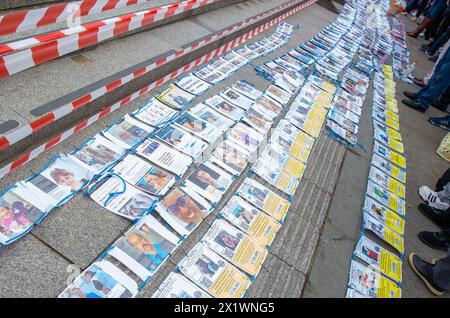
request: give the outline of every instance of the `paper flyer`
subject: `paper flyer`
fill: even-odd
[[[399,131],[400,127],[398,122],[396,122],[391,119],[387,118],[384,120],[380,119],[376,117],[373,117],[374,119],[375,120],[382,124],[397,131]]]
[[[186,187],[189,187],[209,201],[216,203],[220,200],[233,181],[233,177],[228,173],[222,169],[215,165],[210,162],[204,162],[199,165],[187,178],[185,182]]]
[[[357,145],[357,137],[353,134],[341,126],[334,122],[328,119],[327,120],[327,128],[328,128],[338,136],[350,144],[350,145],[355,146]]]
[[[403,141],[402,140],[401,134],[398,131],[387,126],[377,121],[373,121],[373,123],[374,129],[378,129],[385,133],[389,137],[399,141]]]
[[[179,243],[178,238],[168,230],[151,215],[146,215],[140,219],[140,221],[130,229],[108,250],[107,254],[119,261],[134,273],[144,282],[155,273],[175,249]]]
[[[98,174],[122,157],[125,153],[125,149],[119,146],[118,146],[102,136],[101,134],[97,134],[92,138],[88,140],[79,148],[69,154],[68,157],[87,170],[88,170],[94,174]]]
[[[246,200],[278,221],[282,221],[284,218],[291,203],[261,184],[254,180],[249,178],[246,178],[243,183],[238,190],[238,194]]]
[[[229,172],[236,176],[240,175],[247,165],[250,159],[250,155],[248,151],[237,145],[227,140],[225,140],[215,148],[214,152],[212,153],[211,160]]]
[[[145,158],[151,162],[179,176],[183,174],[188,168],[193,161],[190,157],[156,140],[152,139],[148,139],[137,148],[137,154]]]
[[[359,109],[361,109],[363,104],[363,99],[357,96],[351,94],[347,92],[343,89],[339,88],[336,92],[335,96],[337,96],[336,102],[340,103],[346,107],[348,107],[352,104],[356,105]],[[342,101],[346,99],[346,103]],[[359,116],[359,113],[355,111],[355,114],[356,112]],[[349,109],[353,111],[350,107]]]
[[[230,87],[229,87],[220,92],[220,96],[225,100],[230,103],[235,105],[245,110],[248,110],[254,104],[253,100],[236,91]]]
[[[163,128],[159,130],[155,137],[167,143],[172,146],[176,149],[193,158],[196,158],[207,148],[208,144],[200,139],[174,125],[168,125]]]
[[[393,247],[402,254],[404,254],[404,241],[403,237],[394,231],[387,227],[369,214],[363,211],[363,228],[371,231],[375,234]]]
[[[329,82],[319,77],[314,75],[310,75],[308,78],[308,81],[325,91],[331,94],[334,94],[336,91],[336,87]]]
[[[288,61],[280,57],[278,58],[273,59],[273,61],[287,70],[291,70],[300,71],[302,70],[302,66],[300,66],[297,62],[295,63],[288,62]]]
[[[405,213],[405,205],[406,207],[405,201],[396,195],[390,192],[383,187],[378,185],[375,183],[369,180],[367,188],[367,194],[374,198],[378,201],[398,214],[404,217]]]
[[[135,220],[139,218],[143,215],[152,210],[157,200],[157,197],[149,195],[132,186],[131,184],[127,184],[121,177],[114,176],[110,176],[107,180],[92,193],[90,195],[93,200],[106,209],[116,214],[131,220]]]
[[[290,94],[291,96],[296,93],[299,88],[290,82],[282,75],[277,78],[274,83],[275,86],[279,87]]]
[[[162,126],[177,114],[177,111],[166,105],[155,98],[152,98],[147,104],[133,112],[132,116],[149,125],[154,127],[158,127]]]
[[[250,279],[242,272],[202,244],[198,243],[179,264],[180,271],[200,287],[214,297],[221,298],[243,298],[251,283]]]
[[[207,82],[213,84],[215,84],[227,78],[229,75],[223,73],[219,71],[214,67],[209,64],[193,73],[194,75]]]
[[[345,108],[359,116],[361,116],[362,110],[362,108],[360,107],[348,100],[343,98],[343,97],[336,95],[335,96],[334,100],[333,98],[333,103],[341,106]]]
[[[266,115],[263,111],[260,110],[260,107],[256,107],[252,106],[248,111],[246,111],[244,116],[242,120],[257,131],[262,134],[266,134],[271,127],[272,125],[272,119]]]
[[[299,180],[295,177],[285,172],[279,167],[274,167],[268,164],[264,159],[264,157],[260,157],[257,161],[252,168],[252,172],[253,171],[263,179],[281,191],[285,193],[290,196],[292,196],[297,188],[299,184]]]
[[[265,136],[254,129],[248,126],[241,122],[240,122],[230,129],[226,135],[226,140],[229,140],[243,148],[247,150],[248,152],[253,153],[257,150],[259,146],[264,140]]]
[[[172,107],[178,110],[188,105],[196,96],[178,87],[174,84],[171,84],[155,97],[167,105]]]
[[[139,189],[152,195],[161,196],[165,194],[175,182],[176,178],[172,175],[152,165],[146,161],[133,154],[129,154],[113,168],[113,172],[122,177],[125,181]]]
[[[296,127],[290,123],[286,120],[282,119],[279,123],[278,127],[276,128],[276,132],[291,140],[300,144],[302,144],[309,150],[311,150],[314,143],[315,139],[306,133]]]
[[[226,220],[217,219],[210,227],[208,231],[203,238],[202,241],[208,248],[217,253],[225,259],[229,261],[234,265],[243,270],[252,276],[256,276],[257,275],[268,252],[265,246],[228,223]]]
[[[199,95],[207,91],[212,85],[195,76],[191,73],[189,74],[184,76],[179,80],[176,83],[177,86],[190,93],[194,95]]]
[[[26,233],[48,213],[53,207],[47,200],[43,200],[21,183],[17,183],[0,195],[0,243],[5,245],[14,241]]]
[[[350,120],[343,116],[338,112],[337,112],[332,109],[331,109],[328,114],[328,118],[329,118],[347,130],[354,134],[358,134],[359,126]]]
[[[308,116],[297,112],[295,108],[291,108],[289,112],[286,115],[285,119],[292,123],[293,125],[307,133],[311,136],[315,138],[317,138],[320,133],[321,128],[322,127],[315,124],[314,121],[308,119]]]
[[[238,69],[238,67],[232,63],[228,62],[228,61],[223,59],[220,57],[214,60],[215,61],[210,62],[210,66],[214,68],[220,72],[229,76],[230,75]]]
[[[401,168],[405,169],[406,167],[406,160],[404,156],[394,151],[392,151],[378,142],[374,140],[373,154],[377,154],[383,158],[384,158],[395,164]]]
[[[235,52],[249,60],[252,60],[260,56],[256,53],[251,50],[246,46],[242,46],[236,49],[235,48]]]
[[[248,203],[238,196],[233,196],[224,208],[220,212],[223,217],[239,229],[258,241],[265,246],[269,246],[272,242],[276,234],[281,227],[281,224],[274,219]]]
[[[374,270],[359,263],[355,261],[351,262],[349,282],[350,287],[354,289],[364,295],[373,298],[401,298],[401,290],[399,286],[387,278],[384,277]]]
[[[379,203],[371,197],[366,196],[363,210],[370,214],[375,218],[382,222],[395,231],[401,235],[405,234],[404,233],[405,223],[404,219],[394,212],[388,208]]]
[[[366,296],[360,293],[354,289],[352,288],[348,288],[346,294],[346,298],[370,298],[372,297]]]
[[[138,286],[135,281],[114,265],[107,261],[99,261],[101,262],[96,262],[87,268],[81,275],[76,278],[74,282],[65,289],[57,298],[132,298],[138,294]]]
[[[211,107],[215,110],[233,120],[233,121],[237,121],[241,119],[243,117],[245,110],[228,102],[223,98],[219,95],[216,95],[204,101],[206,102],[204,103]]]
[[[279,87],[274,85],[270,85],[266,90],[264,94],[268,96],[276,101],[280,104],[283,105],[287,105],[292,95],[288,92]]]
[[[390,278],[396,282],[401,284],[402,278],[402,260],[397,256],[374,242],[370,240],[365,236],[361,236],[357,244],[354,254],[356,256],[370,265],[376,270]]]
[[[401,183],[393,178],[390,177],[375,167],[371,166],[369,174],[369,179],[370,179],[374,182],[403,199],[405,198],[405,192],[406,194],[405,186]]]
[[[378,168],[386,174],[393,178],[397,179],[399,181],[404,184],[406,181],[406,171],[394,165],[387,160],[378,155],[374,153],[372,157],[372,160],[371,165]]]
[[[71,197],[86,186],[93,176],[93,173],[86,169],[70,157],[60,154],[56,159],[52,160],[37,174],[24,182],[24,184],[30,191],[43,200],[56,207],[62,204]]]
[[[257,99],[263,95],[263,92],[260,91],[255,88],[254,85],[248,82],[241,80],[240,80],[231,86],[232,89],[237,92],[253,100]]]
[[[303,175],[305,168],[305,164],[302,162],[290,156],[286,153],[280,152],[276,149],[270,144],[261,155],[258,161],[264,162],[268,167],[272,167],[282,169],[286,173],[296,178],[297,179],[301,179]]]
[[[211,207],[209,203],[198,194],[184,187],[178,187],[165,196],[162,201],[160,201],[156,207],[156,211],[160,214],[162,218],[166,220],[169,224],[172,227],[181,235],[189,235],[211,211]]]
[[[234,51],[230,51],[221,57],[224,59],[234,64],[240,68],[241,67],[242,67],[250,62],[248,59],[240,55]]]
[[[117,145],[123,148],[128,149],[132,148],[148,136],[154,129],[150,126],[145,124],[140,121],[133,118],[128,115],[126,116],[111,126],[103,130],[102,132],[104,136]]]
[[[207,293],[180,274],[173,271],[164,281],[159,288],[151,298],[180,298],[184,299],[191,298],[212,298]]]
[[[404,151],[404,146],[402,142],[390,137],[384,132],[379,129],[375,128],[374,133],[374,139],[380,142],[389,147],[397,152],[402,154]]]
[[[275,118],[279,115],[283,108],[282,105],[265,95],[263,95],[263,96],[257,99],[254,105],[254,107],[260,107],[265,111],[268,116],[274,119]]]
[[[186,130],[196,136],[210,143],[214,142],[222,133],[222,132],[213,125],[208,122],[201,119],[190,112],[185,112],[178,117],[175,121],[174,124]]]
[[[205,104],[201,103],[190,109],[190,112],[199,118],[213,126],[221,132],[225,132],[230,127],[234,124],[234,121],[221,114]]]
[[[359,124],[360,118],[359,116],[354,113],[343,106],[342,106],[338,104],[334,104],[331,106],[331,110],[338,113],[345,118],[351,121],[357,125]]]
[[[270,146],[275,150],[280,153],[285,153],[294,158],[304,163],[306,163],[311,151],[307,143],[299,143],[292,140],[283,136],[278,132],[272,136],[270,142]]]

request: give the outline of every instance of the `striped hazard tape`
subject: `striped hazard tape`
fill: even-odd
[[[10,163],[0,169],[0,179],[48,150],[52,148],[64,140],[77,133],[88,126],[139,97],[147,93],[153,89],[161,85],[206,62],[211,60],[244,43],[289,16],[318,1],[319,0],[309,0],[283,14],[276,18],[271,20],[260,26],[210,52],[198,59],[174,71],[160,79],[148,85],[110,106],[103,109],[98,113],[83,121],[60,135],[55,137],[27,153],[22,155],[17,159]]]
[[[45,127],[59,119],[84,106],[96,99],[141,76],[169,62],[198,48],[207,44],[263,18],[268,15],[274,12],[302,1],[303,0],[294,0],[279,7],[247,20],[235,26],[229,28],[202,40],[191,45],[171,55],[162,58],[151,64],[134,71],[119,78],[76,99],[57,108],[56,110],[45,115],[0,137],[0,151],[4,150],[12,145]],[[318,0],[309,0],[296,7],[299,10],[316,2]]]
[[[33,9],[11,13],[0,16],[0,36],[16,33],[32,29],[38,28],[43,26],[66,21],[72,18],[87,16],[111,10],[149,2],[152,0],[84,0],[82,1],[75,1],[67,3],[54,5],[43,8]]]

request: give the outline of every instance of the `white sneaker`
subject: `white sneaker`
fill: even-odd
[[[419,188],[419,194],[423,201],[424,201],[431,207],[442,211],[446,211],[450,206],[450,205],[446,203],[441,201],[437,195],[437,193],[426,186],[423,186]]]

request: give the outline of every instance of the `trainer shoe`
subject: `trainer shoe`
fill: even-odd
[[[430,117],[428,121],[432,124],[444,129],[448,131],[450,131],[450,116],[447,116],[443,117]]]
[[[427,262],[422,259],[415,253],[411,253],[408,258],[409,264],[414,272],[422,281],[429,290],[432,293],[437,296],[443,295],[445,291],[436,284],[433,280],[432,275],[433,277],[432,267],[433,265]]]

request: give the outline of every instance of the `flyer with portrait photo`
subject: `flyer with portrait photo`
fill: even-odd
[[[386,159],[395,164],[401,168],[405,169],[406,167],[406,160],[404,156],[394,151],[392,151],[385,146],[384,146],[380,143],[374,140],[373,153],[378,155],[385,159]]]
[[[402,142],[395,139],[387,135],[388,134],[379,129],[375,128],[374,131],[374,139],[387,146],[399,153],[402,154],[404,153],[404,146]]]
[[[277,132],[272,135],[269,145],[276,151],[280,153],[285,153],[294,158],[304,163],[306,163],[311,151],[307,144],[305,143],[302,144],[285,137],[282,133]]]
[[[234,177],[222,169],[210,162],[204,162],[199,165],[187,178],[185,182],[185,186],[193,190],[202,196],[210,202],[217,203],[225,193],[233,181]]]
[[[155,273],[179,244],[179,239],[168,230],[151,215],[147,215],[143,217],[117,241],[108,249],[107,254],[122,263],[143,281],[145,281]]]
[[[226,79],[229,75],[223,73],[219,71],[214,67],[209,64],[205,66],[194,72],[193,74],[204,81],[209,82],[207,83],[215,84]]]
[[[372,268],[363,265],[353,260],[352,260],[350,268],[349,281],[349,286],[364,295],[373,298],[401,298],[401,288],[395,283],[389,279],[383,276]]]
[[[375,199],[401,216],[405,216],[405,205],[406,207],[405,201],[396,195],[390,192],[383,187],[369,180],[367,188],[367,194]]]
[[[357,137],[352,133],[344,128],[333,121],[329,119],[327,119],[327,128],[342,139],[352,146],[356,146],[357,144]]]
[[[346,297],[347,298],[356,298],[354,299],[360,298],[364,299],[365,298],[371,298],[371,297],[364,295],[352,288],[347,288]]]
[[[359,239],[355,250],[354,255],[364,261],[376,270],[390,278],[396,282],[401,284],[402,278],[402,261],[399,257],[372,241],[367,238],[366,236],[362,235]]]
[[[213,126],[221,132],[225,132],[230,127],[234,124],[234,121],[225,116],[221,114],[217,111],[206,105],[207,104],[200,103],[190,109],[190,112],[199,118]]]
[[[264,93],[267,96],[273,99],[279,103],[280,104],[286,106],[291,98],[292,95],[288,92],[279,87],[274,85],[270,85],[266,90]]]
[[[72,152],[68,156],[70,158],[81,166],[90,171],[94,174],[98,174],[110,166],[125,154],[125,149],[115,144],[104,137],[100,134],[95,135],[95,136],[83,143],[81,147]]]
[[[401,235],[404,235],[405,223],[404,219],[390,209],[379,203],[375,200],[369,196],[366,196],[364,204],[363,210],[370,214],[375,218],[382,222],[395,231]]]
[[[163,141],[172,146],[176,149],[193,158],[197,158],[207,148],[208,144],[200,139],[189,133],[174,125],[170,124],[159,130],[155,137]]]
[[[220,92],[220,96],[225,100],[230,103],[239,107],[245,110],[248,110],[254,104],[253,100],[249,98],[229,87]]]
[[[148,139],[137,148],[137,154],[138,154],[156,165],[173,173],[180,176],[186,171],[193,161],[192,158],[156,140],[152,139]]]
[[[357,105],[357,104],[352,102],[352,101],[346,99],[341,96],[337,95],[338,94],[337,92],[333,100],[333,104],[339,105],[345,108],[359,116],[361,116],[362,112],[362,108]]]
[[[346,119],[350,120],[351,121],[357,125],[359,124],[360,118],[358,115],[349,110],[343,106],[339,104],[332,104],[330,108],[330,110],[337,113]]]
[[[328,114],[328,118],[329,118],[347,130],[354,134],[357,134],[359,130],[359,126],[347,118],[343,116],[338,112],[337,112],[332,109],[331,109]]]
[[[406,171],[394,165],[387,160],[383,158],[375,153],[372,156],[372,158],[371,165],[376,167],[391,177],[396,179],[402,183],[405,184],[406,180]]]
[[[295,177],[287,173],[280,168],[269,165],[264,159],[264,157],[260,157],[251,169],[264,180],[276,188],[290,196],[292,196],[297,188],[299,184],[299,180]]]
[[[0,246],[9,244],[16,240],[31,230],[33,226],[39,222],[46,214],[54,208],[48,201],[38,196],[27,188],[23,183],[17,183],[4,191],[0,196]]]
[[[262,134],[267,134],[268,130],[271,128],[272,124],[272,118],[265,114],[265,112],[259,109],[261,108],[253,106],[247,111],[246,111],[242,120],[257,131]]]
[[[373,123],[374,129],[378,129],[384,133],[391,138],[396,139],[394,140],[402,141],[402,138],[400,132],[387,126],[386,125],[375,120],[373,120]]]
[[[282,169],[286,173],[296,178],[297,179],[301,179],[303,175],[305,168],[305,164],[302,162],[290,156],[284,152],[280,152],[279,149],[274,148],[271,143],[264,151],[261,156],[258,160],[259,161],[265,162],[267,166]]]
[[[249,63],[250,61],[250,60],[242,56],[234,51],[230,51],[221,57],[225,60],[232,63],[240,68]]]
[[[246,46],[242,46],[236,49],[235,48],[235,52],[249,60],[251,60],[250,61],[259,57],[259,54],[253,51]]]
[[[266,246],[269,246],[272,242],[281,226],[281,224],[271,217],[250,204],[240,197],[235,195],[230,200],[220,213],[223,217],[239,229]]]
[[[217,254],[209,249],[201,243],[198,243],[179,264],[180,272],[215,298],[243,298],[251,283],[250,278]]]
[[[208,122],[201,119],[190,112],[185,112],[178,117],[174,122],[174,124],[186,130],[196,136],[210,143],[214,142],[222,133],[220,130],[216,129],[216,127]]]
[[[242,122],[239,122],[233,127],[229,130],[225,136],[227,141],[229,140],[236,144],[245,149],[250,153],[254,153],[258,148],[260,144],[265,140],[265,136],[254,129],[248,126]]]
[[[382,119],[384,118],[380,118],[377,116],[373,116],[373,121],[376,122],[380,123],[381,125],[386,126],[393,129],[393,130],[398,131],[400,130],[399,122],[393,121],[392,119],[388,118]],[[372,126],[376,126],[375,124]]]
[[[393,178],[392,178],[377,168],[373,166],[371,166],[369,174],[369,179],[376,183],[380,185],[392,193],[396,194],[398,196],[403,199],[405,198],[406,190],[404,185],[400,182]]]
[[[202,221],[211,211],[212,209],[211,205],[203,198],[198,194],[190,189],[185,187],[178,187],[170,192],[160,201],[156,207],[156,211],[160,214],[162,218],[166,220],[172,228],[173,228],[181,235],[189,235]]]
[[[34,176],[26,180],[24,184],[28,189],[43,200],[56,207],[61,205],[70,198],[85,187],[94,175],[91,171],[88,170],[70,157],[61,154],[50,160],[45,167]]]
[[[321,129],[321,125],[316,125],[313,121],[308,119],[308,115],[303,114],[297,111],[299,109],[295,108],[291,108],[287,114],[286,115],[285,119],[292,123],[293,125],[307,133],[311,136],[315,138],[319,136]]]
[[[228,61],[220,57],[210,62],[210,64],[209,65],[214,68],[220,72],[229,76],[233,73],[239,69],[240,68]]]
[[[126,183],[120,176],[110,175],[106,175],[106,179],[94,192],[90,193],[91,198],[100,205],[106,209],[116,214],[131,220],[135,220],[138,219],[145,214],[151,211],[158,200],[156,196],[149,195],[138,189],[130,184]],[[102,182],[105,179],[101,179]]]
[[[244,149],[236,144],[229,141],[225,140],[217,146],[211,156],[210,160],[234,175],[239,176],[245,168],[250,160],[250,155],[247,150]]]
[[[318,87],[328,93],[333,94],[336,92],[336,86],[335,86],[329,82],[319,77],[314,75],[310,75],[308,78],[308,81],[312,83],[314,85]]]
[[[281,88],[282,89],[290,94],[291,96],[295,94],[299,88],[286,79],[283,75],[278,77],[274,82],[274,85]]]
[[[152,298],[179,298],[183,299],[194,298],[211,298],[210,295],[183,276],[183,275],[176,272],[172,272],[162,283],[159,287],[157,291],[153,294]]]
[[[254,85],[248,82],[243,80],[239,80],[231,86],[232,89],[249,98],[253,100],[257,99],[263,95],[263,92],[256,89]]]
[[[176,178],[172,175],[153,165],[133,154],[129,154],[121,161],[116,165],[112,171],[122,177],[127,182],[139,189],[147,193],[158,196],[164,195],[176,181]]]
[[[265,95],[264,95],[259,98],[258,98],[253,106],[254,107],[258,107],[258,110],[261,110],[274,120],[281,112],[283,108],[282,105],[277,102],[271,98]]]
[[[154,128],[128,115],[127,115],[121,119],[113,124],[102,131],[102,134],[111,141],[117,145],[123,148],[128,149],[132,148],[142,141],[154,131]]]
[[[252,204],[278,221],[282,221],[284,218],[291,203],[261,184],[254,180],[250,178],[246,178],[243,183],[238,190],[238,195],[239,195]]]
[[[397,250],[400,254],[404,255],[404,238],[399,234],[388,227],[383,223],[379,221],[366,212],[363,212],[363,223],[362,227],[366,230],[370,230],[380,238]]]
[[[167,105],[172,107],[178,110],[183,108],[189,104],[196,96],[182,89],[174,84],[170,84],[170,85],[157,95],[156,94],[156,98]]]
[[[153,97],[147,104],[133,112],[132,116],[149,125],[154,127],[158,127],[162,126],[166,123],[178,113],[177,111],[161,102],[157,99]]]
[[[233,120],[233,121],[237,121],[241,119],[243,116],[245,112],[245,110],[225,100],[224,98],[219,95],[216,95],[204,101],[205,105],[206,104],[215,110]]]
[[[204,236],[202,241],[206,246],[237,267],[252,276],[256,276],[261,268],[262,264],[268,253],[268,251],[263,244],[252,238],[228,223],[227,221],[218,218],[210,227],[208,231]]]
[[[278,127],[275,129],[276,133],[272,134],[275,136],[277,132],[278,133],[291,140],[300,144],[302,144],[309,150],[311,150],[314,143],[315,139],[306,133],[296,127],[288,121],[284,119],[282,119],[279,123]]]
[[[120,269],[110,262],[105,260],[103,260],[92,264],[69,285],[57,298],[134,298],[138,293],[138,287],[137,283]]]
[[[192,94],[197,96],[207,91],[212,85],[209,83],[204,81],[191,73],[184,76],[176,82],[176,85],[186,91]]]

